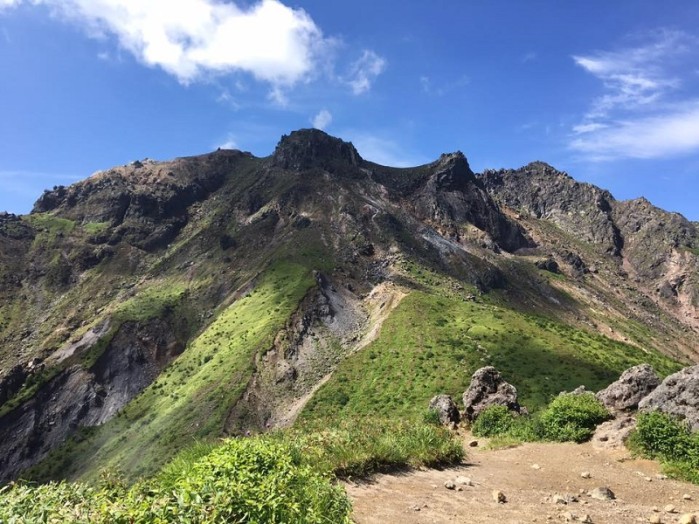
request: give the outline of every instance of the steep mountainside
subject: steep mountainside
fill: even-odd
[[[473,174],[463,153],[445,154],[432,163],[406,170],[365,162],[352,145],[315,130],[302,130],[283,137],[273,154],[265,159],[229,149],[168,162],[143,161],[102,172],[72,186],[45,192],[29,216],[0,215],[0,481],[27,474],[36,478],[92,477],[105,467],[117,468],[130,478],[152,471],[194,439],[206,439],[293,424],[296,419],[320,423],[334,417],[376,412],[410,417],[420,412],[434,393],[464,391],[474,368],[493,363],[520,385],[523,400],[534,409],[558,391],[584,383],[592,388],[607,385],[628,365],[649,360],[664,374],[697,357],[699,330],[699,241],[695,224],[643,201],[618,202],[607,192],[575,180],[539,162],[518,170]]]

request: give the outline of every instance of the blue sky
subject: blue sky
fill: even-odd
[[[699,4],[694,0],[653,1],[635,0],[569,2],[549,1],[381,0],[342,2],[323,0],[237,0],[0,0],[0,208],[24,214],[44,188],[75,182],[98,170],[144,158],[164,159],[206,152],[220,146],[241,148],[263,157],[271,153],[281,134],[312,125],[353,142],[364,158],[390,165],[414,165],[434,160],[443,152],[463,150],[474,169],[516,167],[541,159],[577,178],[610,189],[618,199],[645,196],[658,205],[699,221]]]

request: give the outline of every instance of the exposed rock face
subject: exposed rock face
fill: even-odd
[[[699,365],[686,368],[665,378],[659,386],[639,403],[639,411],[645,411],[658,410],[668,414],[684,418],[691,426],[694,431],[699,430]]]
[[[537,268],[556,274],[560,273],[560,269],[558,263],[552,257],[548,257],[545,259],[540,260],[535,263]]]
[[[606,388],[596,394],[597,399],[601,401],[609,410],[617,412],[635,410],[641,400],[652,392],[660,383],[660,379],[653,369],[649,364],[641,364],[625,370],[618,380],[611,384]]]
[[[465,417],[470,421],[475,420],[482,411],[488,407],[494,405],[502,405],[511,410],[519,413],[521,407],[518,403],[517,392],[516,388],[505,381],[494,367],[489,366],[477,370],[473,375],[469,387],[463,395],[463,399],[465,410]]]
[[[79,427],[98,425],[114,417],[120,409],[152,382],[162,368],[183,349],[175,334],[173,327],[163,320],[159,319],[143,325],[128,322],[116,333],[106,350],[91,369],[87,370],[79,365],[73,365],[48,382],[29,400],[0,418],[0,482],[13,478],[17,473],[41,460],[53,447],[62,442]]]
[[[459,423],[460,417],[457,406],[450,395],[441,394],[431,398],[428,409],[437,411],[441,423],[448,426]]]
[[[593,447],[597,449],[620,449],[624,448],[624,444],[631,433],[636,426],[636,420],[632,416],[624,415],[605,422],[599,425],[596,429],[591,440]]]
[[[362,160],[360,156],[352,144],[331,136],[319,130],[313,129],[305,129],[292,132],[289,136],[284,135],[278,144],[272,158],[274,165],[283,169],[296,170],[307,170],[313,168],[320,168],[332,172],[352,167],[356,169]]]
[[[599,245],[603,251],[612,254],[618,254],[624,245],[612,217],[612,203],[614,199],[610,193],[589,184],[578,183],[565,173],[558,171],[549,165],[542,162],[534,162],[517,170],[487,171],[480,177],[485,187],[498,202],[524,214],[553,221],[565,231],[575,235],[583,240]]]

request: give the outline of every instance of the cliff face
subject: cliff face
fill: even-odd
[[[272,156],[260,159],[239,151],[223,151],[165,162],[143,161],[101,172],[72,186],[44,192],[29,216],[0,214],[0,481],[13,478],[74,436],[83,442],[86,427],[109,425],[97,456],[132,457],[129,467],[138,472],[136,453],[122,448],[137,422],[144,446],[160,446],[164,460],[188,439],[259,430],[289,423],[336,368],[370,343],[401,298],[442,280],[470,301],[492,292],[494,303],[528,315],[545,316],[582,330],[592,330],[642,349],[658,350],[681,360],[697,359],[698,249],[697,225],[643,201],[617,202],[608,192],[573,179],[538,161],[521,169],[473,174],[463,153],[444,154],[433,163],[401,170],[364,161],[351,144],[316,130],[300,130],[282,138]],[[58,471],[58,476],[81,472]]]

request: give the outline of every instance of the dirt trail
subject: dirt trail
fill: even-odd
[[[663,478],[657,463],[645,460],[631,459],[628,452],[620,450],[611,451],[594,449],[591,444],[532,443],[509,449],[486,450],[481,447],[468,449],[467,465],[443,470],[429,470],[377,476],[368,483],[347,484],[347,490],[354,503],[354,519],[358,524],[387,523],[414,524],[443,523],[484,523],[583,522],[588,514],[593,524],[619,524],[639,522],[652,522],[651,517],[657,515],[662,523],[677,523],[684,513],[699,513],[699,486]],[[616,496],[616,500],[600,501],[588,495],[595,487],[608,486]],[[473,486],[463,486],[462,491],[445,489],[445,482],[453,480],[458,476],[471,478]],[[555,494],[565,497],[576,496],[579,500],[557,505],[552,499]],[[499,504],[493,500],[492,490],[502,491],[507,497],[507,503]],[[677,513],[667,513],[664,508],[674,504]],[[590,472],[590,478],[581,478],[582,472]]]

